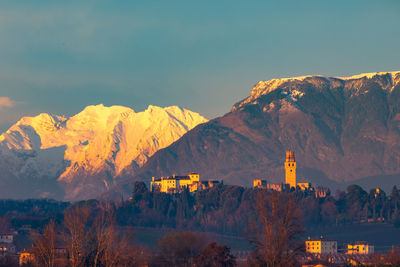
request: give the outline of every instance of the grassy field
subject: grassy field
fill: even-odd
[[[303,237],[305,240],[308,236],[313,237],[323,236],[338,241],[339,249],[343,244],[355,241],[367,241],[374,245],[376,251],[386,251],[391,249],[392,245],[400,245],[400,228],[396,228],[389,224],[379,223],[381,224],[364,224],[336,226],[313,228],[307,230]],[[156,246],[158,240],[167,233],[177,232],[177,229],[161,228],[135,227],[135,233],[137,244],[152,248]],[[205,238],[208,242],[215,241],[219,244],[226,244],[233,250],[248,250],[252,248],[245,237],[225,235],[215,234],[217,233],[201,232],[198,234]]]
[[[137,243],[144,246],[152,248],[156,246],[158,240],[168,233],[179,232],[175,229],[163,228],[134,227],[135,235]],[[225,244],[229,246],[233,250],[248,250],[251,248],[247,240],[243,237],[226,235],[222,235],[214,233],[206,232],[195,232],[202,237],[208,242],[215,241],[219,244]]]

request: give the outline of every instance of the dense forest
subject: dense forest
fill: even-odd
[[[3,222],[1,225],[3,225],[2,228],[13,227],[11,228],[18,229],[24,225],[28,225],[34,228],[40,228],[49,221],[50,218],[57,220],[60,220],[62,217],[62,213],[67,207],[71,205],[69,202],[65,202],[57,201],[50,199],[38,199],[16,200],[6,199],[4,200],[0,200],[0,216]],[[8,223],[4,223],[5,220]]]
[[[133,190],[132,198],[128,201],[121,203],[117,210],[117,216],[119,224],[159,227],[167,227],[216,232],[242,234],[249,222],[254,216],[254,205],[258,193],[265,191],[269,195],[271,191],[260,189],[245,188],[237,186],[221,185],[193,194],[187,191],[177,194],[156,193],[148,191],[144,183],[137,182]],[[334,196],[329,193],[323,198],[316,197],[313,191],[294,190],[290,192],[282,193],[292,195],[300,207],[303,223],[307,228],[319,225],[333,225],[357,223],[380,222],[392,223],[400,227],[399,205],[400,201],[400,191],[394,186],[390,195],[386,195],[385,191],[373,189],[368,193],[357,185],[349,185],[346,191],[337,191]]]
[[[166,227],[199,231],[208,231],[243,235],[249,222],[254,216],[254,206],[257,195],[265,190],[265,194],[271,194],[269,190],[247,188],[229,185],[220,185],[206,190],[193,193],[185,191],[179,194],[169,194],[149,191],[143,182],[136,182],[133,191],[132,196],[129,200],[112,203],[117,223],[122,226]],[[367,192],[357,185],[349,185],[346,191],[338,191],[333,195],[329,193],[325,198],[316,197],[314,192],[297,190],[285,193],[293,196],[300,207],[303,224],[306,228],[322,225],[334,225],[358,223],[384,222],[400,226],[400,191],[395,185],[389,195],[382,190],[373,190]],[[74,204],[44,199],[39,200],[0,200],[0,216],[4,220],[8,220],[11,226],[16,229],[21,226],[28,224],[35,228],[40,228],[47,223],[50,219],[61,220],[63,211],[71,205],[85,205],[91,207],[97,206],[101,201],[97,200],[82,201]]]
[[[200,232],[213,232],[244,236],[252,245],[252,251],[245,260],[251,266],[263,266],[270,261],[269,266],[296,266],[309,258],[304,253],[304,240],[302,235],[307,229],[320,225],[332,225],[368,223],[388,223],[400,226],[399,210],[400,191],[394,186],[390,195],[379,189],[372,190],[368,193],[356,185],[349,186],[345,192],[339,191],[333,196],[329,193],[324,197],[318,197],[314,191],[293,190],[289,192],[279,192],[261,189],[250,189],[237,186],[221,185],[194,193],[185,190],[178,194],[169,194],[149,191],[143,182],[136,182],[130,200],[118,202],[109,202],[98,200],[90,200],[74,203],[60,202],[52,200],[0,200],[0,231],[4,232],[23,229],[29,224],[32,228],[28,235],[18,234],[16,244],[18,251],[27,250],[34,256],[29,266],[210,266],[210,263],[220,262],[220,266],[235,266],[237,261],[226,244],[218,244],[212,240],[206,241]],[[170,233],[161,238],[154,249],[145,248],[135,242],[135,230],[133,226],[140,226],[178,229],[175,233]],[[397,250],[392,249],[387,255],[376,257],[377,262],[400,262],[400,255]],[[10,259],[2,257],[0,266],[16,266],[15,258],[8,263],[2,263]],[[280,240],[276,244],[267,240]],[[285,240],[283,232],[288,233]]]

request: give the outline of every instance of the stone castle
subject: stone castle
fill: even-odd
[[[261,188],[273,190],[278,191],[289,191],[293,188],[296,189],[298,188],[303,191],[307,190],[311,191],[315,191],[316,197],[326,197],[327,190],[323,188],[318,188],[316,189],[312,187],[311,183],[305,182],[300,182],[302,183],[297,182],[296,171],[296,167],[295,153],[291,150],[286,150],[286,159],[284,163],[285,173],[285,178],[284,183],[274,184],[269,183],[265,180],[259,179],[253,179],[253,188]]]

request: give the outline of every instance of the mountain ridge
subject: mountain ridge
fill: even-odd
[[[231,111],[233,111],[241,105],[247,104],[261,96],[271,92],[277,89],[285,83],[293,81],[300,81],[302,82],[307,79],[314,78],[318,78],[325,79],[333,81],[335,80],[344,81],[364,79],[371,79],[376,76],[390,76],[391,82],[391,88],[393,88],[400,83],[400,71],[392,71],[390,72],[381,72],[365,73],[354,75],[347,77],[332,76],[314,75],[308,75],[295,77],[285,78],[276,78],[268,80],[262,81],[257,82],[253,87],[248,97],[238,102],[233,106]]]
[[[331,184],[355,181],[366,177],[384,175],[400,175],[400,133],[400,71],[394,72],[368,73],[345,78],[341,77],[310,76],[262,81],[256,84],[251,91],[249,96],[235,104],[227,114],[194,128],[173,144],[157,152],[138,170],[133,178],[121,182],[118,190],[122,191],[121,187],[129,188],[134,180],[147,180],[152,176],[162,176],[177,173],[182,174],[197,170],[204,178],[223,179],[226,183],[250,186],[253,178],[262,178],[272,182],[283,182],[283,171],[284,151],[289,148],[295,150],[299,168],[299,178],[304,177],[308,180]]]
[[[118,106],[106,107],[101,104],[85,107],[81,112],[69,118],[61,116],[42,113],[33,117],[23,117],[0,136],[0,170],[8,169],[8,180],[22,180],[25,176],[35,180],[51,181],[56,192],[65,191],[64,199],[69,200],[90,198],[107,189],[123,174],[125,169],[130,169],[123,175],[130,175],[158,150],[170,144],[196,125],[208,121],[198,113],[174,106],[163,108],[150,105],[145,111],[137,112],[128,107]],[[41,192],[38,196],[58,196],[50,191]],[[35,189],[39,192],[43,190],[39,188]]]

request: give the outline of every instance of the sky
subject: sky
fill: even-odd
[[[33,116],[43,112],[60,115],[71,116],[81,111],[85,106],[96,104],[129,106],[136,111],[143,111],[148,105],[167,106],[176,105],[198,112],[210,119],[229,112],[233,104],[248,96],[253,85],[260,80],[315,74],[333,76],[346,76],[367,72],[400,70],[400,0],[358,1],[339,0],[331,1],[318,0],[290,1],[224,1],[173,1],[108,1],[48,1],[42,0],[16,1],[0,1],[0,132],[4,131],[23,116]]]

